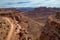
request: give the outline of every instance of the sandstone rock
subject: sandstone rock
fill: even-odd
[[[54,16],[49,16],[45,26],[43,28],[42,33],[40,37],[40,40],[60,40],[60,20],[59,20]]]

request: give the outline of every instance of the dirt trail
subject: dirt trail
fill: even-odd
[[[9,33],[7,37],[7,40],[10,40],[14,29],[13,23],[11,22],[9,18],[5,18],[9,23],[11,27]]]
[[[12,21],[8,18],[5,18],[5,20],[7,20],[9,22],[10,26],[10,30],[7,36],[7,39],[5,40],[11,40],[12,35],[15,28],[13,22],[10,22]],[[19,27],[21,27],[20,24]]]

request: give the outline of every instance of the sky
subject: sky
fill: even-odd
[[[60,0],[0,0],[0,8],[5,8],[18,7],[60,7]]]

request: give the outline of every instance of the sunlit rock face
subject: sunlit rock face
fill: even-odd
[[[49,16],[45,26],[43,28],[42,33],[40,37],[41,40],[60,40],[60,20],[56,19],[56,17],[54,16]]]

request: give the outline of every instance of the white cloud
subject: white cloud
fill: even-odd
[[[41,6],[52,7],[60,7],[60,0],[8,0],[4,1],[6,0],[1,0],[0,3],[1,1],[0,6],[1,7],[37,7]],[[23,3],[17,4],[19,2],[26,2],[28,3]],[[10,2],[12,4],[7,4]]]

